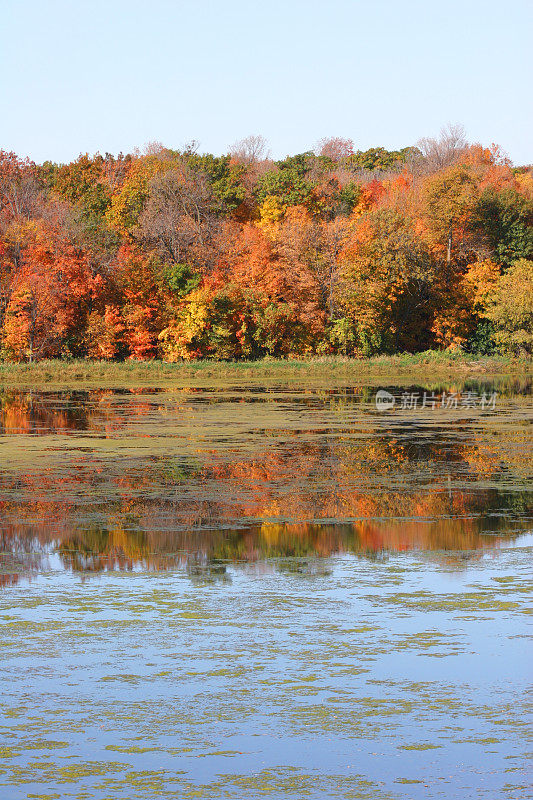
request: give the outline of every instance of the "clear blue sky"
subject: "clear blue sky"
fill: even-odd
[[[222,153],[236,140],[258,132],[267,138],[275,158],[309,149],[323,136],[336,135],[351,138],[359,149],[380,145],[394,149],[414,143],[419,137],[437,134],[445,123],[463,123],[470,141],[498,142],[517,164],[533,162],[532,64],[533,0],[265,0],[42,0],[0,0],[0,146],[36,160],[67,161],[83,152],[125,152],[154,140],[175,148],[194,138],[200,141],[202,151]]]

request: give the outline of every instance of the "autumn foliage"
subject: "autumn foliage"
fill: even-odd
[[[453,130],[434,140],[422,140],[417,147],[391,152],[380,148],[359,152],[349,139],[322,140],[315,150],[274,162],[267,158],[261,137],[249,137],[222,157],[150,146],[144,154],[81,156],[72,164],[37,164],[0,150],[0,358],[19,361],[56,357],[86,357],[94,359],[231,359],[338,353],[358,356],[435,348],[462,348],[471,352],[533,353],[533,175],[531,167],[514,168],[498,149],[469,145]]]

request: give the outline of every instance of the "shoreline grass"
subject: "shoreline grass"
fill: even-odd
[[[320,383],[359,382],[374,382],[397,377],[414,383],[432,377],[436,378],[465,379],[507,375],[524,376],[533,375],[533,359],[501,356],[478,356],[442,351],[427,351],[420,353],[356,359],[340,356],[329,356],[294,359],[280,359],[268,358],[256,361],[223,362],[207,360],[173,363],[158,361],[97,362],[86,360],[43,360],[31,364],[0,362],[0,388],[45,388],[59,387],[84,388],[97,387],[117,388],[131,386],[191,386],[209,383],[239,384],[316,382]]]

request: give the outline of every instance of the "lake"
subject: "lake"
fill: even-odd
[[[0,800],[86,798],[132,800],[154,798],[352,798],[376,800],[531,798],[527,753],[531,720],[531,558],[533,547],[532,383],[529,379],[503,378],[418,385],[304,386],[226,384],[157,389],[135,388],[63,391],[0,390]]]

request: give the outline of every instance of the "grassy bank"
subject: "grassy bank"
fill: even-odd
[[[501,356],[479,357],[435,351],[428,351],[423,353],[376,357],[362,360],[338,356],[288,360],[272,359],[250,362],[231,362],[197,361],[172,364],[160,361],[141,362],[131,361],[121,363],[80,360],[64,361],[54,360],[25,364],[0,363],[0,387],[66,387],[75,388],[137,386],[188,386],[213,384],[296,383],[311,381],[317,383],[373,383],[397,378],[414,382],[435,378],[463,379],[472,377],[533,374],[533,359],[517,359]]]

